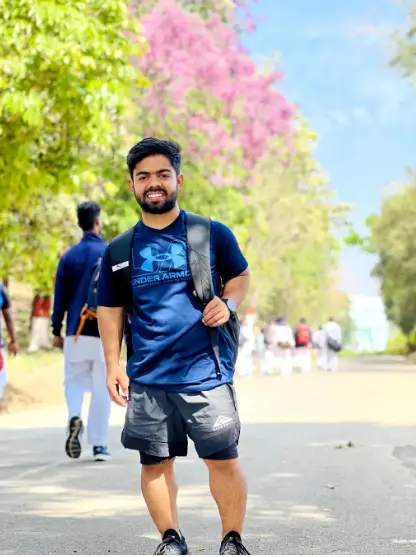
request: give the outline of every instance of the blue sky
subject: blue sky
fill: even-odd
[[[316,155],[330,176],[331,184],[339,199],[353,203],[353,222],[359,232],[365,233],[365,218],[379,209],[383,194],[394,182],[405,179],[405,168],[416,164],[416,94],[394,69],[387,67],[392,51],[391,33],[404,25],[407,9],[406,2],[397,0],[257,0],[250,10],[257,22],[257,30],[244,38],[245,45],[257,61],[279,52],[284,78],[280,89],[299,106],[321,138]],[[344,248],[341,259],[342,287],[350,293],[363,294],[376,294],[378,290],[377,282],[369,276],[375,259],[354,248]]]

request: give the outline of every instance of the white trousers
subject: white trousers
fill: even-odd
[[[275,363],[275,358],[273,352],[273,351],[268,348],[266,348],[263,356],[261,357],[260,362],[260,369],[262,374],[267,375],[271,375],[274,373]]]
[[[338,353],[328,348],[325,351],[325,359],[324,368],[328,371],[337,372],[338,370],[339,364],[339,360]]]
[[[251,343],[248,342],[239,348],[237,360],[236,365],[236,369],[239,376],[248,376],[253,374],[254,370],[254,365],[253,352],[254,348]]]
[[[76,344],[75,337],[66,337],[64,343],[64,355],[65,365],[64,384],[65,394],[68,410],[68,419],[77,416],[81,416],[84,396],[85,392],[91,392],[91,397],[88,415],[87,432],[88,443],[94,446],[107,446],[108,440],[109,421],[111,409],[111,401],[106,386],[106,369],[101,341],[98,337],[80,336]]]
[[[294,366],[300,370],[305,373],[310,372],[312,367],[311,350],[309,347],[305,346],[306,347],[299,347],[295,348],[294,355]]]
[[[1,354],[4,363],[2,369],[0,369],[0,399],[2,398],[7,382],[6,366],[5,357],[5,351],[1,346],[0,349]]]
[[[285,348],[275,347],[274,351],[275,363],[275,367],[277,367],[282,375],[286,375],[287,376],[292,374],[293,359],[292,354],[292,348]]]
[[[319,369],[325,369],[326,363],[327,350],[324,348],[318,348],[316,352],[317,354],[317,358],[316,363]]]

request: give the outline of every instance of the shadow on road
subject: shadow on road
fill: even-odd
[[[246,539],[253,553],[319,554],[356,553],[362,554],[405,553],[403,546],[391,545],[394,538],[409,538],[413,529],[414,499],[407,496],[403,485],[416,483],[409,467],[405,468],[391,450],[397,444],[412,444],[414,433],[412,428],[381,426],[369,423],[244,424],[241,442],[241,455],[248,478],[250,495],[246,523]],[[148,554],[153,552],[157,537],[140,492],[139,462],[135,452],[125,451],[119,444],[120,427],[113,427],[111,433],[114,459],[108,463],[92,463],[87,452],[80,461],[68,461],[63,454],[63,430],[51,427],[39,430],[13,430],[13,435],[0,441],[0,532],[0,554]],[[218,552],[220,529],[217,511],[209,493],[207,472],[191,448],[189,458],[177,460],[177,471],[180,488],[180,524],[194,553],[214,554]],[[345,446],[351,440],[353,447]]]

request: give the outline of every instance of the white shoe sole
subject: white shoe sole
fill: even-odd
[[[110,455],[97,455],[95,456],[94,457],[94,461],[97,462],[103,462],[112,460]]]

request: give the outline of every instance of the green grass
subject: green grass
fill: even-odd
[[[339,357],[342,359],[346,359],[360,357],[372,356],[393,355],[400,355],[402,354],[392,352],[384,351],[373,351],[355,352],[347,350],[343,350],[339,353]]]

